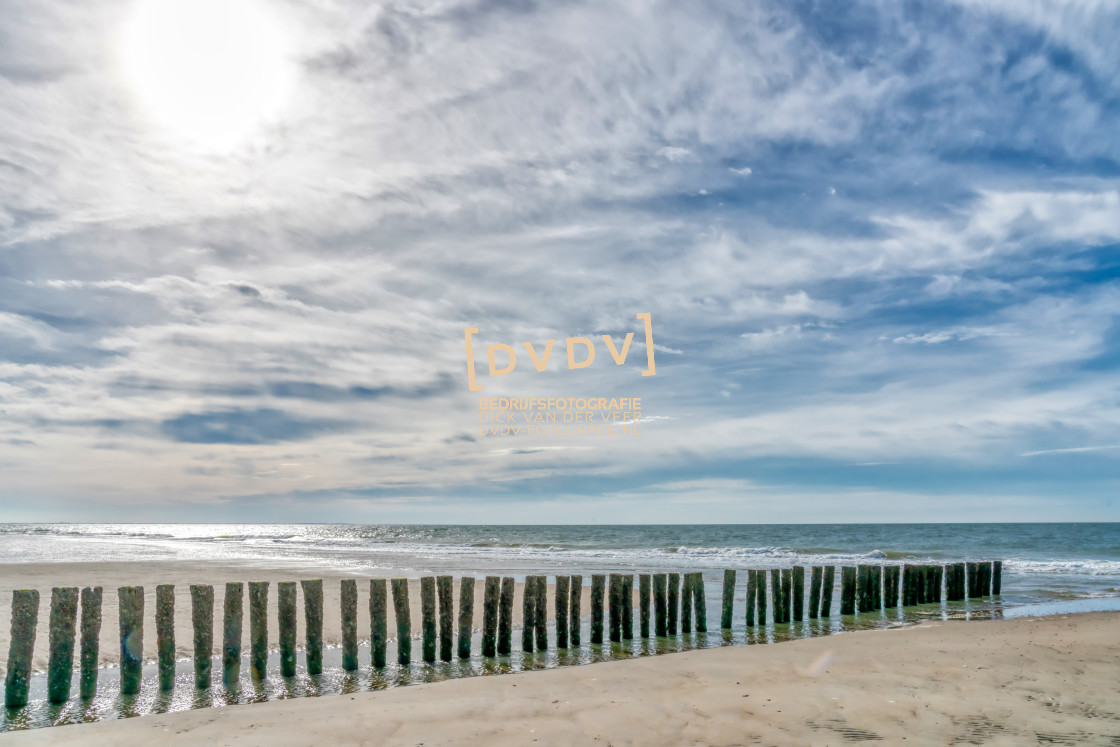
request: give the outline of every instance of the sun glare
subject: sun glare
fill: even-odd
[[[283,32],[278,20],[260,0],[140,0],[125,30],[122,47],[123,66],[144,112],[157,124],[202,147],[217,150],[228,150],[236,147],[278,115],[290,85],[291,71]]]

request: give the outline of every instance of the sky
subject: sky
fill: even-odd
[[[1109,0],[958,0],[954,2],[695,2],[472,0],[437,2],[0,0],[0,521],[90,521],[532,523],[1056,521],[1120,521],[1120,127],[1120,6]],[[641,397],[643,421],[637,435],[482,437],[478,421],[479,397]],[[547,370],[538,373],[523,354],[513,374],[489,377],[485,345],[557,342]],[[567,337],[621,340],[635,332],[627,363],[616,367],[600,341],[594,365],[570,371],[563,351]],[[474,328],[480,392],[468,391],[464,328]],[[647,353],[639,313],[652,314],[657,375],[642,377]]]

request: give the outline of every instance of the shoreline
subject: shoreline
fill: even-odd
[[[1113,698],[1120,681],[1120,612],[1006,620],[929,622],[916,625],[799,639],[776,646],[738,646],[491,677],[461,679],[331,697],[291,699],[6,733],[11,744],[83,744],[93,740],[121,745],[198,743],[283,745],[328,742],[426,745],[559,743],[642,744],[822,744],[864,740],[914,744],[1048,742],[1114,745],[1120,738],[1120,709]]]

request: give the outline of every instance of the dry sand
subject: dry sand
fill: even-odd
[[[929,623],[907,628],[848,633],[765,646],[740,646],[509,675],[455,680],[360,694],[288,700],[3,734],[9,744],[218,745],[476,745],[836,745],[857,742],[931,745],[1120,744],[1120,613],[1096,613],[1061,617],[1002,621]]]

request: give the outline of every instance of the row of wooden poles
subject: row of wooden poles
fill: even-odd
[[[842,567],[841,614],[868,612],[900,604],[905,606],[939,601],[944,579],[947,601],[1000,594],[1002,562],[946,565]],[[652,606],[654,636],[693,632],[707,632],[707,612],[702,573],[638,574],[639,636],[649,638]],[[475,578],[461,577],[456,631],[452,576],[420,578],[423,661],[441,660],[450,662],[457,633],[457,656],[463,660],[471,657]],[[746,626],[765,625],[769,573],[774,623],[804,620],[804,566],[781,570],[746,570]],[[48,701],[62,703],[70,697],[79,595],[78,587],[52,588],[49,630]],[[391,586],[400,665],[411,663],[412,631],[408,579],[369,580],[371,664],[375,667],[386,666],[388,590]],[[5,693],[7,708],[26,705],[39,605],[38,590],[13,591],[11,633]],[[591,575],[591,644],[603,644],[605,610],[610,642],[633,639],[633,574]],[[120,693],[138,694],[141,682],[145,591],[139,586],[119,587]],[[515,580],[511,577],[485,577],[481,654],[486,657],[511,654]],[[102,586],[81,589],[79,694],[84,700],[94,696],[97,686]],[[209,585],[191,585],[195,686],[210,688],[214,634],[214,587]],[[555,576],[554,615],[556,648],[580,647],[582,575]],[[225,588],[222,661],[224,684],[232,687],[240,678],[244,593],[243,582],[228,582]],[[527,576],[523,590],[522,651],[548,650],[547,576]],[[173,690],[175,673],[174,585],[157,585],[155,616],[160,690]],[[265,678],[268,655],[268,582],[249,582],[250,668],[254,680]],[[323,581],[303,580],[306,672],[313,675],[322,672],[323,632]],[[296,675],[297,582],[278,582],[277,591],[281,675]],[[341,580],[342,667],[350,671],[358,669],[357,580]],[[830,617],[835,567],[817,565],[810,570],[809,618]],[[736,585],[736,570],[724,572],[721,628],[730,629]]]

